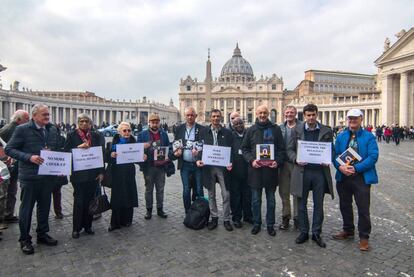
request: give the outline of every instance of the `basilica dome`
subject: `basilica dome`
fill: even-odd
[[[241,81],[253,81],[254,77],[252,68],[249,62],[242,57],[241,52],[237,44],[233,54],[232,58],[227,61],[223,67],[220,76],[220,80],[225,82],[236,81],[236,82]]]

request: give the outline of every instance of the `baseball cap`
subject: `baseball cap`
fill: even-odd
[[[351,117],[361,117],[359,116],[363,117],[363,114],[361,110],[359,109],[352,109],[348,111],[346,116],[348,117],[346,118]]]

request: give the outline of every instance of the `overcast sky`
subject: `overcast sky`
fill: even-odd
[[[8,88],[13,79],[21,82],[20,88],[27,87],[34,90],[91,91],[102,97],[117,99],[137,99],[146,96],[151,99],[167,103],[171,96],[177,104],[179,81],[189,75],[204,81],[207,49],[211,47],[211,57],[213,68],[213,77],[218,77],[223,65],[232,55],[236,42],[238,42],[243,56],[252,66],[255,76],[276,74],[283,77],[286,89],[294,89],[303,78],[305,69],[337,70],[371,74],[377,73],[373,61],[382,54],[385,37],[390,37],[392,44],[397,39],[393,36],[402,29],[408,30],[414,26],[414,5],[412,0],[324,1],[297,0],[289,1],[216,1],[118,0],[114,1],[84,0],[31,0],[27,1],[1,0],[0,17],[0,64],[9,68],[0,74],[4,88]]]

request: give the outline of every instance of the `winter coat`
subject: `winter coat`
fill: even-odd
[[[46,147],[51,150],[54,151],[58,150],[57,130],[56,127],[49,123],[45,126],[46,132],[46,142],[40,131],[35,124],[33,120],[31,120],[27,123],[17,126],[5,149],[5,154],[19,161],[18,166],[18,172],[19,170],[18,179],[21,181],[51,180],[53,180],[53,176],[46,176],[38,175],[39,166],[31,162],[30,159],[32,155],[40,155],[40,151]]]
[[[378,159],[379,153],[378,146],[375,138],[373,134],[361,128],[361,129],[356,132],[356,138],[358,145],[358,154],[361,156],[362,160],[354,165],[355,171],[358,173],[362,173],[364,178],[365,184],[378,184],[378,176],[376,170],[375,165]],[[335,177],[337,182],[341,182],[344,176],[339,170],[340,165],[335,159],[344,152],[348,147],[351,133],[348,129],[339,134],[335,142],[335,154],[334,165],[337,170]]]
[[[111,188],[111,208],[116,209],[134,207],[138,207],[137,185],[136,182],[136,169],[134,163],[122,164],[116,164],[116,158],[110,157],[109,161],[111,168],[111,181],[112,179]],[[117,134],[113,137],[112,145],[118,144],[120,140],[120,136]],[[136,143],[136,139],[132,136],[130,136],[128,143]],[[108,154],[114,152],[116,151],[112,150]]]
[[[286,157],[285,145],[280,127],[268,121],[268,126],[265,128],[261,127],[256,120],[256,124],[248,129],[242,143],[242,150],[244,158],[248,163],[248,185],[253,188],[259,188],[270,187],[275,188],[278,184],[278,171],[282,166]],[[268,142],[264,142],[263,136],[266,128],[271,129],[272,139],[272,144],[274,144],[274,158],[278,165],[277,168],[264,167],[256,168],[252,167],[252,163],[256,158],[256,145],[259,144],[270,143]]]
[[[289,160],[294,161],[294,165],[291,176],[291,194],[300,198],[302,197],[303,187],[303,176],[305,167],[301,166],[296,163],[297,151],[297,144],[298,140],[305,140],[304,128],[304,124],[296,125],[292,132],[292,136],[289,142],[288,147],[287,153],[289,157]],[[333,134],[332,130],[328,127],[324,125],[317,123],[320,125],[320,129],[318,139],[319,142],[333,142]],[[330,193],[333,200],[334,195],[332,179],[329,166],[323,166],[323,171],[327,185],[325,193]]]
[[[95,180],[99,174],[104,174],[104,167],[99,168],[77,171],[72,171],[72,175],[70,177],[70,181],[73,183],[78,183],[89,182]],[[80,144],[84,143],[78,134],[76,129],[71,131],[67,135],[64,147],[64,152],[71,152],[73,148],[77,148]],[[104,139],[101,133],[95,131],[91,131],[91,147],[100,146],[104,152]]]

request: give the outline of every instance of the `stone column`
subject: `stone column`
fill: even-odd
[[[224,116],[223,114],[224,118],[224,123],[226,124],[228,123],[227,108],[227,100],[228,99],[224,98]]]
[[[400,98],[399,105],[400,103],[399,110],[399,122],[400,126],[407,126],[408,124],[408,74],[409,73],[405,72],[400,75]]]
[[[335,112],[331,111],[329,113],[329,125],[332,127],[336,126],[335,125],[333,115],[333,113]]]

